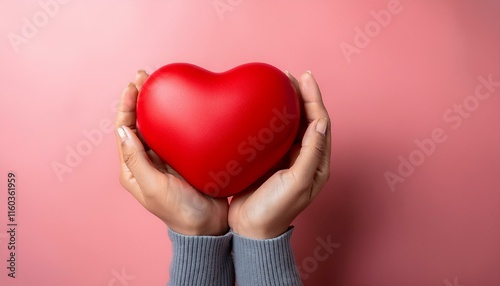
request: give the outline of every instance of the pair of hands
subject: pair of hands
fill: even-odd
[[[286,72],[300,96],[303,112],[301,126],[295,142],[291,149],[288,169],[280,170],[273,174],[261,185],[254,184],[244,191],[232,197],[230,204],[227,198],[212,198],[196,190],[143,143],[136,127],[136,104],[138,95],[143,84],[149,75],[140,69],[136,75],[134,82],[129,84],[123,92],[118,108],[115,124],[121,169],[120,182],[145,208],[166,223],[169,228],[178,233],[186,235],[223,235],[231,228],[237,235],[255,239],[266,239],[276,237],[287,231],[292,222],[313,200],[329,178],[331,143],[329,117],[322,100],[319,88],[311,73],[306,71],[298,80]]]

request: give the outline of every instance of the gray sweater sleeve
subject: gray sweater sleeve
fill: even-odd
[[[172,262],[170,268],[170,279],[168,286],[194,285],[199,286],[234,286],[234,271],[231,254],[231,244],[232,234],[228,233],[223,236],[186,236],[175,232],[169,229],[169,236],[172,242],[173,252]]]
[[[233,233],[233,254],[236,279],[238,286],[253,286],[257,285],[262,286],[267,286],[286,285],[297,286],[302,284],[295,262],[290,240],[293,230],[292,226],[289,230],[280,236],[272,239],[260,240],[246,238]]]
[[[231,232],[223,236],[186,236],[175,232],[169,229],[169,236],[172,242],[173,256],[171,265],[169,286],[191,285],[196,286],[219,286],[234,285],[235,271],[237,286],[273,286],[284,285],[297,286],[302,285],[295,263],[290,241],[293,229],[291,228],[286,232],[277,238],[262,240],[256,240],[243,237]],[[233,249],[233,256],[231,256],[231,244]],[[234,256],[234,268],[232,266]]]

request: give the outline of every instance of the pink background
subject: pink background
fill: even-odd
[[[198,1],[86,1],[74,0],[55,2],[46,12],[38,1],[1,0],[0,5],[0,139],[0,285],[166,285],[171,247],[164,224],[146,211],[119,185],[117,155],[113,133],[105,127],[113,120],[116,100],[137,69],[144,68],[150,71],[170,62],[190,62],[214,71],[223,71],[243,63],[257,61],[267,62],[297,75],[310,68],[318,80],[333,123],[332,177],[321,195],[295,222],[294,249],[306,285],[397,285],[416,286],[429,285],[500,286],[500,87],[494,87],[488,100],[473,99],[480,75],[500,82],[500,2],[453,0],[433,1],[401,0],[398,12],[382,29],[370,12],[385,9],[397,0],[369,1],[244,0]],[[6,176],[10,169],[18,176],[18,263],[16,280],[7,278],[6,199]],[[385,177],[386,172],[397,174],[401,156],[409,161],[411,154],[419,165],[401,182],[395,183],[392,190]],[[430,138],[437,127],[447,139],[421,160],[415,140]],[[355,45],[356,27],[366,28],[373,37],[353,55],[345,57],[340,44]],[[88,153],[58,178],[52,164],[66,164],[67,153],[79,146]],[[471,111],[459,116],[448,110],[465,101]],[[336,247],[331,254],[322,249],[320,241],[331,241]],[[231,9],[219,15],[213,3],[226,3]],[[20,36],[27,35],[23,43],[12,42],[13,33]],[[26,28],[26,21],[36,24],[34,31]],[[89,132],[95,135],[93,144],[84,135]]]

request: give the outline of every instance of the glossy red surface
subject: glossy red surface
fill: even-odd
[[[178,63],[166,65],[154,72],[143,85],[137,104],[137,119],[138,127],[146,142],[158,155],[198,190],[214,197],[227,197],[245,189],[275,165],[288,151],[296,136],[300,119],[300,110],[298,97],[287,76],[280,70],[267,64],[257,63],[245,64],[223,73],[213,73],[191,64]]]

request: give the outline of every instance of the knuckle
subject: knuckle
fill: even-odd
[[[318,180],[319,186],[324,186],[329,179],[330,177],[330,172],[328,170],[324,170],[319,173]]]
[[[144,191],[142,192],[145,199],[146,200],[151,204],[154,204],[156,201],[157,197],[157,193],[149,190],[149,189],[145,188],[147,189],[141,189]]]
[[[331,173],[329,167],[324,173],[325,182],[329,180],[331,176]]]
[[[314,149],[314,155],[319,158],[322,158],[325,154],[324,149],[322,145],[323,144],[317,144],[316,146],[315,144],[313,151]]]
[[[123,160],[126,165],[130,167],[130,166],[134,166],[137,162],[138,159],[137,156],[136,152],[132,151],[128,152],[124,152],[123,155]]]
[[[166,201],[169,199],[165,196],[168,196],[168,192],[164,192],[161,190],[167,190],[169,187],[169,182],[168,180],[164,180],[160,178],[159,180],[154,179],[154,181],[148,183],[148,186],[142,186],[142,191],[144,198],[148,203],[151,207],[157,204],[158,202],[162,201]]]
[[[319,140],[313,144],[310,148],[313,155],[314,156],[319,159],[322,159],[325,155],[326,154],[325,149],[325,143],[322,141],[324,140]]]
[[[312,184],[312,178],[300,177],[295,177],[293,182],[293,186],[297,189],[301,191],[301,192],[309,188]]]
[[[119,177],[119,179],[121,186],[127,189],[127,188],[129,184],[128,180],[124,174],[122,172]]]
[[[122,172],[119,177],[119,181],[121,186],[128,192],[131,193],[134,188],[134,183],[130,180],[132,179],[131,176],[126,174]]]

